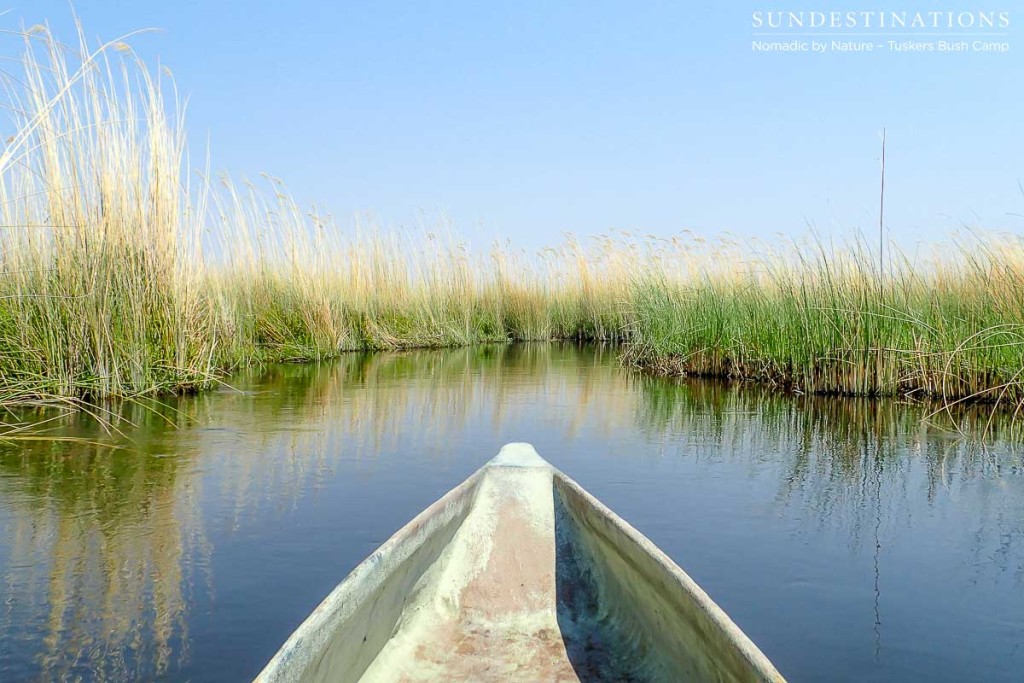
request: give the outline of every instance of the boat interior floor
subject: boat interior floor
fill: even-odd
[[[473,509],[446,550],[424,578],[430,592],[406,605],[402,622],[361,680],[365,681],[619,681],[624,683],[649,679],[634,647],[645,640],[629,634],[615,619],[615,612],[603,609],[592,551],[550,476],[513,469],[481,482]]]

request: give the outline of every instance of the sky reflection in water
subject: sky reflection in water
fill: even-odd
[[[1024,661],[1024,546],[1024,479],[1020,456],[999,439],[1006,426],[996,419],[987,448],[921,420],[926,409],[897,403],[780,396],[754,388],[652,379],[622,370],[612,349],[563,345],[523,345],[346,357],[320,366],[278,366],[233,381],[234,388],[168,402],[120,405],[108,430],[85,414],[61,415],[36,429],[78,442],[25,441],[0,445],[0,591],[0,672],[5,680],[244,679],[253,677],[286,637],[345,574],[406,521],[490,458],[507,441],[530,440],[540,452],[651,538],[690,573],[792,680],[1015,680]],[[957,415],[968,432],[985,426],[985,410]],[[7,421],[37,422],[57,415],[40,409],[8,416]]]

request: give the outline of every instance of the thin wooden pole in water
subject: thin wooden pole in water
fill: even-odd
[[[885,181],[885,158],[886,132],[883,126],[882,137],[881,160],[880,206],[879,219],[879,273],[880,289],[884,268],[884,262],[883,258],[884,250],[884,203]]]
[[[879,300],[880,306],[884,301],[884,213],[885,173],[885,151],[886,135],[885,130],[883,126],[882,137],[880,195],[879,226],[879,269],[878,274]],[[874,383],[871,393],[880,394],[882,390],[883,352],[881,343],[879,343],[876,352],[876,359]]]

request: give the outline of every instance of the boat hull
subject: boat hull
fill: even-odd
[[[414,519],[354,570],[293,634],[256,680],[267,683],[336,681],[782,681],[782,676],[718,606],[663,552],[564,474],[547,464],[528,444],[510,444],[493,460]]]

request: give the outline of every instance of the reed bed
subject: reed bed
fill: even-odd
[[[1024,397],[1020,376],[1024,370],[1024,246],[1018,237],[968,235],[931,255],[912,260],[891,245],[885,250],[893,257],[880,264],[877,255],[862,242],[833,249],[819,242],[757,252],[734,245],[703,260],[728,266],[675,278],[657,274],[638,283],[632,291],[629,360],[658,372],[756,380],[801,393],[870,396],[913,396],[939,398],[945,402],[999,402],[1018,407]]]
[[[340,224],[327,214],[302,210],[277,178],[266,177],[250,184],[191,170],[181,104],[169,76],[152,73],[124,43],[63,45],[44,26],[24,31],[20,73],[4,77],[10,121],[0,164],[0,404],[59,402],[81,405],[103,399],[203,389],[233,371],[262,362],[316,360],[350,351],[560,339],[603,340],[621,344],[626,362],[660,373],[706,375],[761,381],[790,391],[881,396],[930,396],[953,401],[999,401],[1018,407],[1024,399],[1020,373],[1024,370],[1024,247],[1013,238],[973,238],[936,258],[911,260],[893,249],[883,265],[863,243],[833,248],[820,243],[767,246],[723,241],[710,246],[691,234],[668,239],[620,233],[583,242],[568,237],[560,246],[532,255],[501,243],[485,254],[473,254],[444,222],[432,229],[386,230],[368,223]]]

